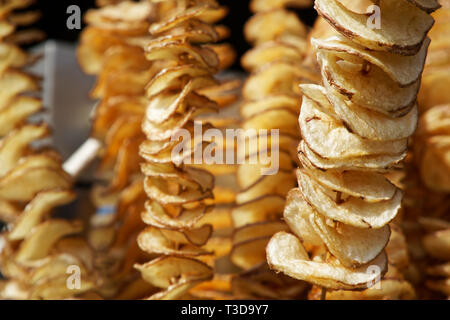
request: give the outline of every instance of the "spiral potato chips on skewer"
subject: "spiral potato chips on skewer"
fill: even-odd
[[[295,177],[292,172],[297,158],[291,152],[298,141],[298,107],[301,98],[295,90],[295,84],[314,81],[315,74],[301,64],[306,48],[306,28],[294,13],[276,6],[266,11],[257,12],[245,25],[244,33],[248,41],[256,45],[242,57],[242,66],[251,73],[243,88],[244,101],[241,105],[242,129],[254,133],[250,138],[250,149],[245,151],[246,163],[239,166],[237,173],[237,181],[241,189],[236,198],[237,205],[233,210],[232,215],[235,228],[234,247],[231,258],[234,263],[244,269],[249,269],[265,261],[264,248],[271,235],[277,231],[285,229],[285,225],[277,220],[281,214],[284,202],[283,198],[290,189],[295,186]],[[274,163],[263,164],[263,160],[259,158],[257,165],[248,160],[255,154],[267,154],[271,159],[278,158],[279,167],[277,173],[270,175],[261,175],[261,169],[272,167]],[[279,140],[272,140],[272,129],[279,130]],[[260,32],[262,26],[271,26],[266,33]],[[252,7],[258,7],[262,1],[252,1]],[[270,154],[278,148],[279,152],[275,154]],[[263,136],[262,129],[268,136]],[[266,147],[262,142],[266,141]]]
[[[299,140],[298,114],[301,96],[297,87],[299,83],[309,83],[318,81],[318,74],[303,65],[307,45],[306,40],[307,28],[295,13],[284,7],[306,7],[313,4],[309,1],[264,1],[256,0],[251,2],[250,7],[255,13],[244,26],[246,40],[255,46],[241,58],[241,64],[250,74],[243,87],[243,101],[240,107],[241,119],[241,127],[249,137],[249,149],[241,150],[245,155],[245,163],[239,165],[236,176],[240,190],[236,197],[236,205],[232,212],[234,228],[233,247],[230,257],[233,263],[244,270],[242,274],[236,276],[233,280],[234,291],[237,296],[248,298],[274,298],[274,292],[279,288],[292,288],[285,292],[284,297],[297,297],[305,290],[305,284],[282,276],[278,276],[268,270],[265,261],[265,248],[271,236],[278,231],[287,230],[287,226],[280,220],[287,192],[296,185],[294,170],[297,160],[294,150]],[[263,171],[276,166],[276,172],[263,175]],[[267,155],[270,160],[266,162],[261,155]],[[256,163],[250,159],[258,157]],[[273,130],[278,130],[275,138]]]
[[[182,297],[197,284],[212,279],[214,273],[213,268],[199,258],[212,254],[205,246],[212,233],[212,225],[201,222],[210,209],[213,201],[214,176],[206,170],[189,165],[186,160],[194,155],[195,150],[203,151],[208,143],[194,139],[195,118],[200,115],[217,110],[219,104],[202,94],[202,90],[219,85],[214,76],[220,69],[220,53],[213,44],[221,38],[220,29],[212,24],[224,17],[227,10],[213,1],[197,1],[164,1],[157,3],[167,9],[160,16],[158,22],[153,24],[150,29],[153,38],[146,46],[146,56],[148,60],[160,66],[160,71],[149,83],[146,88],[148,103],[142,127],[147,140],[140,146],[140,153],[145,162],[141,167],[144,177],[144,188],[148,198],[142,218],[147,227],[138,235],[138,243],[141,249],[148,253],[161,256],[145,264],[135,265],[145,280],[163,290],[149,298],[156,299],[174,299]],[[179,133],[185,133],[191,138],[186,141],[180,141]],[[181,142],[185,148],[181,152],[175,153]],[[202,124],[204,130],[212,127],[207,124]]]
[[[86,242],[79,234],[84,226],[78,221],[72,221],[50,216],[52,209],[66,204],[74,200],[76,194],[71,190],[72,178],[62,169],[60,157],[56,152],[44,149],[40,150],[34,147],[35,143],[49,136],[50,131],[47,125],[28,121],[29,117],[42,111],[42,101],[35,97],[40,89],[38,78],[22,70],[37,59],[21,49],[13,42],[32,38],[26,30],[21,32],[21,36],[14,37],[15,26],[14,21],[30,24],[36,20],[16,19],[14,10],[27,8],[33,1],[14,0],[0,4],[2,32],[0,47],[0,123],[1,127],[0,138],[0,219],[8,225],[2,236],[5,244],[1,251],[0,262],[2,274],[8,279],[0,282],[0,297],[8,299],[59,299],[79,296],[97,285],[93,268],[93,252]],[[80,273],[81,285],[73,288],[67,287],[67,269],[74,266]]]
[[[269,264],[273,269],[329,289],[355,289],[367,288],[378,282],[387,269],[387,258],[384,250],[389,240],[391,232],[388,224],[395,218],[401,205],[402,191],[382,174],[387,173],[402,161],[407,152],[407,140],[414,133],[418,117],[416,99],[429,42],[427,34],[434,23],[430,13],[439,7],[438,1],[368,1],[372,5],[377,5],[381,13],[381,28],[376,28],[367,23],[368,15],[347,1],[333,0],[317,0],[314,5],[319,14],[337,30],[336,35],[323,39],[311,39],[316,50],[322,76],[322,85],[300,85],[304,96],[299,119],[303,139],[298,148],[300,161],[304,167],[297,171],[299,189],[292,190],[285,211],[285,218],[295,235],[284,232],[276,234],[267,247],[267,256]],[[298,238],[307,243],[326,246],[328,253],[309,256]]]

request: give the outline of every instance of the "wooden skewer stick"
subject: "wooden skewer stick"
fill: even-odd
[[[324,287],[322,287],[321,290],[321,295],[320,300],[326,300],[326,295],[327,289]]]
[[[96,157],[98,152],[101,147],[101,142],[94,138],[89,138],[67,159],[63,165],[63,169],[74,178],[78,176]]]

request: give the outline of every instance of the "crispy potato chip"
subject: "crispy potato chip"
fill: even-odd
[[[399,54],[410,55],[416,54],[420,49],[428,31],[430,30],[434,22],[433,18],[423,10],[405,0],[397,1],[386,1],[384,0],[379,3],[381,13],[383,14],[384,27],[379,29],[368,27],[366,14],[354,13],[337,0],[319,0],[315,2],[315,7],[319,14],[335,28],[353,41],[370,49],[381,51],[386,51]]]
[[[0,151],[0,160],[2,164],[0,167],[0,175],[2,176],[15,167],[19,161],[25,154],[27,147],[34,141],[43,138],[49,134],[49,130],[47,126],[43,125],[25,125],[10,133],[8,136],[1,140]]]
[[[242,128],[245,130],[253,129],[262,130],[264,129],[269,130],[274,129],[278,129],[281,134],[285,134],[294,136],[298,134],[297,114],[291,110],[286,108],[278,108],[276,109],[268,110],[254,115],[249,118],[245,119],[242,124]]]
[[[450,293],[450,283],[449,279],[446,279],[442,280],[438,280],[432,281],[430,280],[425,282],[426,286],[431,289],[437,291],[441,292],[446,296],[448,296]]]
[[[233,247],[230,256],[231,261],[236,265],[244,269],[250,269],[260,264],[265,261],[265,248],[271,236],[277,232],[287,230],[286,225],[280,221],[269,222],[265,221],[263,222],[244,226],[234,231],[233,236]]]
[[[295,62],[300,61],[303,57],[305,52],[298,49],[298,47],[277,40],[264,43],[247,52],[241,59],[241,63],[244,68],[249,71],[253,71],[265,64],[278,61]],[[306,48],[306,41],[305,43],[305,50]]]
[[[385,278],[380,281],[379,285],[361,291],[331,290],[326,291],[326,300],[397,300],[410,300],[416,298],[415,290],[411,284],[400,277],[391,275],[391,270],[395,267],[389,266]]]
[[[21,212],[21,210],[16,206],[10,202],[2,200],[0,200],[0,221],[7,223],[11,223],[15,222]]]
[[[450,229],[445,230],[437,231],[431,234],[426,235],[423,239],[423,244],[427,252],[433,257],[439,259],[446,260],[450,260]]]
[[[292,189],[289,193],[285,210],[284,215],[285,220],[293,232],[302,239],[310,244],[317,245],[324,243],[333,255],[337,257],[342,264],[349,267],[356,267],[360,265],[365,264],[377,257],[387,244],[390,235],[389,226],[378,229],[365,230],[342,224],[331,223],[323,216],[319,215],[304,199],[299,189]]]
[[[304,199],[299,188],[295,188],[290,190],[287,196],[286,203],[284,210],[283,216],[285,221],[289,227],[291,231],[305,242],[309,244],[319,246],[323,244],[323,242],[310,223],[309,216],[314,213],[312,208]]]
[[[339,223],[335,226],[329,226],[326,218],[318,214],[315,214],[309,217],[311,224],[323,241],[331,253],[345,266],[353,268],[369,263],[373,260],[383,251],[389,240],[391,232],[388,224],[379,229],[373,229],[367,230]]]
[[[147,95],[151,97],[159,93],[164,90],[171,89],[176,89],[182,86],[183,82],[186,77],[197,78],[192,86],[192,90],[194,90],[202,88],[216,84],[215,80],[208,76],[209,74],[209,70],[205,68],[201,68],[191,65],[183,65],[183,66],[168,68],[163,70],[151,80],[147,87]]]
[[[321,262],[311,261],[299,240],[294,236],[285,232],[278,232],[270,241],[267,247],[267,257],[269,265],[271,268],[300,280],[305,280],[327,288],[336,289],[344,289],[367,288],[373,285],[374,280],[380,275],[374,273],[368,272],[368,264],[355,269],[348,269],[338,264],[332,264]],[[387,260],[386,256],[383,252],[370,264],[378,268],[383,275],[387,268]]]
[[[396,215],[401,205],[402,193],[400,190],[396,190],[394,197],[392,199],[373,203],[367,202],[361,199],[352,197],[344,200],[340,203],[331,198],[328,191],[322,187],[310,176],[303,170],[298,170],[299,182],[302,193],[306,201],[312,205],[319,213],[333,220],[359,228],[381,228],[391,221]]]
[[[67,235],[78,233],[82,230],[82,224],[75,222],[71,223],[64,220],[53,219],[41,224],[34,229],[33,232],[29,234],[21,244],[15,258],[18,263],[24,263],[46,257],[53,246],[58,240]]]
[[[23,239],[31,232],[33,228],[41,222],[44,216],[48,214],[48,211],[54,207],[66,204],[72,201],[76,197],[73,193],[67,190],[48,190],[40,193],[28,204],[8,235],[9,240],[19,240]]]
[[[182,231],[152,227],[150,226],[145,228],[139,235],[137,240],[140,247],[143,250],[150,253],[167,254],[165,255],[174,254],[179,254],[192,256],[208,254],[208,252],[199,247],[204,245],[212,233],[212,227],[209,225],[205,225],[199,228]]]
[[[353,197],[360,198],[367,202],[376,202],[389,200],[393,198],[397,188],[384,176],[380,174],[371,172],[341,171],[334,171],[330,170],[326,171],[316,170],[310,167],[308,163],[302,162],[305,166],[302,170],[325,188],[346,194]],[[303,156],[301,160],[305,159]]]
[[[2,73],[9,67],[19,68],[23,67],[30,61],[30,57],[23,50],[16,46],[11,44],[5,43],[0,43],[0,55],[1,59],[0,64],[0,70]]]
[[[11,201],[29,201],[41,190],[57,188],[68,188],[71,184],[71,178],[59,168],[59,163],[44,155],[43,156],[29,157],[21,164],[17,166],[4,177],[0,181],[0,198]]]
[[[38,90],[39,86],[36,78],[22,72],[13,70],[8,70],[0,76],[0,109],[2,109],[8,105],[12,99],[20,93],[27,92],[33,92]]]
[[[283,9],[260,13],[253,16],[246,24],[244,28],[244,33],[247,40],[251,43],[257,45],[267,41],[274,40],[286,34],[294,35],[301,38],[305,38],[307,31],[306,27],[297,17],[294,13]],[[271,26],[271,28],[265,32],[261,32],[261,30],[267,29],[266,26]]]
[[[281,274],[277,274],[270,269],[266,263],[264,263],[253,268],[236,275],[232,278],[231,282],[233,294],[237,299],[295,299],[300,298],[308,286],[305,282],[296,280]]]
[[[270,10],[283,8],[287,7],[304,8],[309,7],[312,5],[313,1],[309,0],[279,0],[275,1],[271,0],[252,0],[250,3],[250,7],[253,12],[269,11]]]
[[[249,118],[257,114],[262,113],[268,110],[280,108],[289,109],[293,111],[298,113],[300,109],[300,99],[284,95],[273,95],[265,98],[251,101],[247,101],[240,105],[240,111],[242,118]]]
[[[96,287],[96,283],[89,279],[82,279],[80,282],[82,287],[78,288],[70,289],[67,285],[67,275],[58,278],[50,279],[36,286],[31,290],[29,298],[33,300],[42,299],[50,300],[61,299],[72,297],[78,294],[83,293]]]
[[[360,72],[349,71],[339,66],[338,62],[342,61],[338,56],[323,52],[318,52],[318,60],[322,69],[322,75],[324,79],[324,85],[327,89],[327,91],[331,91],[331,87],[338,94],[345,96],[349,100],[359,106],[388,115],[404,115],[414,106],[416,98],[420,85],[419,79],[407,87],[400,87],[378,67],[374,65],[370,65],[369,71],[364,73]],[[386,95],[380,96],[377,92],[382,92]]]
[[[115,32],[115,33],[128,36],[132,36],[142,34],[149,28],[150,22],[153,18],[155,13],[154,6],[151,2],[141,2],[137,3],[132,1],[125,1],[112,6],[106,6],[100,9],[90,10],[85,14],[84,19],[88,24],[103,29]]]
[[[267,170],[274,167],[276,161],[276,165],[279,170],[287,171],[291,171],[295,168],[290,155],[291,154],[281,151],[275,156],[279,156],[277,160],[273,161],[273,160],[266,164],[260,162],[256,164],[248,163],[243,164],[238,167],[236,174],[238,184],[241,189],[245,189],[257,182],[260,178],[265,169]],[[271,157],[271,153],[269,151],[267,156]]]
[[[411,85],[419,79],[423,70],[428,47],[431,41],[427,38],[424,42],[420,50],[416,55],[410,56],[401,56],[389,53],[372,51],[364,48],[340,35],[338,34],[325,40],[317,39],[312,39],[312,43],[319,51],[326,51],[338,55],[342,53],[348,54],[355,57],[363,59],[367,62],[382,69],[395,82],[402,87],[405,87]],[[340,56],[345,57],[346,55]]]
[[[424,135],[445,135],[450,134],[450,105],[439,105],[432,108],[421,115],[419,126],[417,132],[417,136]]]
[[[238,205],[233,208],[231,212],[234,227],[237,228],[250,224],[266,221],[275,220],[279,219],[283,211],[284,203],[284,197],[277,195],[267,195]]]
[[[12,100],[8,106],[0,110],[0,136],[5,136],[9,132],[13,131],[18,125],[23,123],[29,116],[41,110],[42,106],[42,101],[36,98],[24,96],[18,96]]]
[[[268,236],[257,238],[251,239],[247,241],[233,244],[233,248],[230,254],[230,258],[233,264],[245,270],[252,268],[264,262],[266,258],[265,257],[265,249],[271,237],[269,234]]]
[[[354,158],[364,156],[399,154],[403,153],[407,147],[407,139],[391,141],[388,145],[385,141],[376,141],[364,139],[351,132],[343,125],[335,119],[320,110],[316,102],[304,96],[299,121],[301,130],[305,141],[313,151],[322,157],[330,160],[337,159]],[[330,107],[324,107],[329,109]]]
[[[426,186],[433,190],[446,192],[449,190],[450,182],[449,168],[450,162],[450,136],[435,136],[428,139],[426,149],[422,157],[422,161],[420,165],[420,173],[423,181],[425,182]],[[433,163],[432,167],[429,163]]]
[[[391,140],[407,138],[413,134],[417,126],[418,116],[418,110],[417,106],[413,107],[405,116],[394,118],[358,106],[354,104],[348,103],[339,95],[337,95],[332,92],[329,92],[325,95],[333,107],[334,115],[330,112],[330,116],[336,116],[350,129],[355,133],[364,138],[372,140]],[[322,105],[329,105],[323,98],[324,87],[309,85],[301,85],[301,88],[305,95],[314,100],[324,101]]]
[[[141,265],[135,265],[135,268],[139,270],[146,281],[160,288],[169,288],[175,284],[182,284],[186,283],[192,285],[193,282],[199,281],[204,281],[212,278],[212,269],[198,260],[183,257],[171,256],[166,256],[154,260],[148,263]],[[188,287],[185,291],[189,289]]]
[[[262,176],[254,183],[245,189],[241,190],[241,191],[236,197],[236,203],[241,204],[266,195],[279,195],[284,196],[290,189],[294,187],[296,183],[293,175],[291,171],[284,171],[280,170],[276,175],[266,176]]]
[[[431,73],[425,72],[423,76],[421,89],[419,93],[418,100],[421,110],[427,110],[434,106],[444,104],[450,103],[450,97],[446,90],[449,86],[450,82],[448,75],[450,70],[450,66],[446,66],[439,68]]]
[[[276,94],[295,95],[294,88],[303,83],[307,83],[316,82],[317,76],[314,71],[298,64],[282,62],[273,62],[260,68],[248,78],[243,87],[243,96],[248,100],[256,100],[265,98],[267,96]]]
[[[314,167],[327,170],[329,169],[346,170],[352,169],[358,171],[375,171],[382,172],[403,160],[406,156],[407,152],[397,155],[386,155],[363,157],[344,159],[337,159],[331,160],[321,157],[308,147],[308,146],[303,139],[299,147],[299,151],[305,155]]]

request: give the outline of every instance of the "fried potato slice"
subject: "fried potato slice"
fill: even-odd
[[[266,195],[279,195],[283,196],[287,194],[290,189],[296,185],[295,178],[291,171],[284,171],[280,170],[277,174],[269,176],[262,176],[254,183],[245,189],[241,190],[241,191],[236,197],[236,203],[241,204]]]
[[[301,100],[295,97],[283,95],[272,95],[261,99],[249,101],[246,101],[240,105],[240,110],[241,116],[245,119],[249,118],[257,114],[262,113],[268,110],[282,108],[288,109],[294,112],[299,113]]]
[[[313,99],[319,99],[326,104],[327,102],[323,100],[324,93],[328,99],[329,103],[333,106],[333,110],[337,116],[348,128],[361,137],[371,140],[396,140],[411,137],[417,127],[418,117],[418,107],[414,106],[406,115],[399,117],[393,118],[384,114],[372,111],[347,102],[341,95],[337,95],[332,92],[325,93],[324,87],[309,85],[301,85],[303,93]]]
[[[210,71],[207,69],[192,65],[183,65],[164,69],[155,76],[147,86],[147,94],[149,98],[165,90],[182,88],[185,83],[185,78],[199,78],[194,80],[191,90],[194,90],[217,84],[215,80],[210,75]]]
[[[383,172],[402,161],[407,156],[407,152],[397,155],[387,155],[364,157],[345,159],[335,159],[331,160],[321,157],[312,150],[309,147],[303,139],[299,146],[299,151],[305,155],[314,167],[327,170],[330,169],[343,170],[372,171]]]
[[[177,194],[171,194],[170,189],[173,185],[177,189],[182,186],[178,179],[170,178],[146,177],[144,181],[144,188],[148,196],[153,199],[157,199],[163,204],[185,204],[202,200],[207,199],[212,197],[212,190],[206,192],[200,188],[190,188]]]
[[[313,0],[275,0],[277,1],[269,0],[252,0],[250,3],[250,8],[252,12],[256,12],[267,11],[275,9],[279,9],[287,7],[304,8],[312,6]]]
[[[264,169],[268,170],[270,168],[274,167],[275,165],[274,161],[268,161],[268,163],[263,163],[261,159],[256,164],[248,163],[241,164],[238,168],[236,174],[238,184],[241,189],[245,189],[247,188],[259,180],[261,176]],[[278,156],[276,163],[278,170],[291,171],[294,167],[290,154],[281,151],[274,156]],[[267,151],[269,159],[271,159],[271,152]]]
[[[82,224],[78,222],[69,222],[65,220],[57,219],[52,219],[41,224],[34,228],[32,233],[29,234],[21,244],[15,256],[15,260],[19,263],[26,263],[30,261],[41,259],[47,256],[56,242],[65,236],[78,233],[82,231]]]
[[[141,265],[137,264],[134,267],[141,272],[143,278],[148,282],[153,285],[167,290],[156,294],[150,298],[155,299],[175,299],[179,298],[187,292],[191,288],[201,282],[212,279],[213,275],[212,269],[207,265],[197,260],[185,257],[169,256],[164,256]]]
[[[331,253],[345,266],[350,268],[354,268],[368,263],[375,259],[383,250],[386,246],[389,240],[391,232],[388,225],[378,229],[363,229],[340,223],[329,225],[329,221],[323,216],[319,214],[314,214],[309,216],[309,220],[311,224],[323,241]]]
[[[206,213],[208,212],[209,208],[203,205],[200,205],[194,208],[188,209],[183,208],[179,214],[174,217],[171,216],[162,205],[155,201],[147,201],[145,205],[146,210],[140,215],[144,223],[151,225],[158,225],[163,227],[177,229],[177,228],[184,229],[189,229],[194,228]]]
[[[132,1],[125,1],[116,5],[103,7],[99,9],[90,10],[85,14],[84,19],[87,24],[106,30],[109,30],[121,35],[130,36],[142,34],[149,28],[151,20],[154,19],[155,13],[155,6],[150,2],[141,2],[137,3]]]
[[[305,280],[324,287],[334,289],[360,289],[369,287],[373,285],[379,274],[368,272],[368,265],[353,269],[342,267],[338,262],[330,263],[311,261],[307,253],[297,237],[285,232],[278,232],[270,241],[266,249],[269,266],[276,271],[282,272],[298,280]],[[377,266],[382,275],[387,269],[387,260],[386,256],[383,252],[374,260],[370,265]]]
[[[266,221],[244,226],[235,230],[233,234],[233,247],[230,254],[230,258],[233,263],[245,270],[252,268],[264,262],[265,260],[265,248],[272,235],[280,231],[287,231],[287,226],[280,221]]]
[[[433,136],[427,140],[427,146],[420,164],[420,173],[423,181],[430,189],[443,192],[448,192],[450,189],[450,136]]]
[[[450,77],[448,77],[450,70],[450,66],[447,66],[438,68],[431,73],[425,72],[422,78],[422,83],[418,98],[418,102],[421,110],[427,110],[434,106],[450,103],[450,95],[446,89],[450,84]]]
[[[236,244],[249,241],[253,239],[266,237],[274,234],[279,231],[283,231],[287,229],[286,225],[282,221],[278,220],[279,221],[266,221],[243,226],[239,228],[234,230],[233,237],[233,243]]]
[[[13,169],[4,177],[0,181],[0,198],[11,201],[28,202],[39,192],[43,190],[57,188],[68,188],[71,184],[71,179],[69,175],[61,170],[60,162],[44,154],[43,155],[27,157],[25,161]]]
[[[24,96],[17,96],[4,108],[0,110],[0,136],[4,136],[15,129],[19,125],[23,124],[24,121],[31,115],[38,112],[42,109],[42,101],[36,98]]]
[[[381,13],[383,17],[383,27],[379,29],[371,28],[367,24],[367,15],[353,12],[347,8],[339,0],[319,0],[315,2],[315,7],[319,14],[333,26],[337,30],[347,37],[367,48],[379,51],[386,51],[404,55],[414,55],[419,51],[426,36],[426,35],[433,25],[434,21],[432,17],[426,12],[405,0],[394,1],[386,0],[382,0],[379,4]]]
[[[409,112],[414,105],[421,81],[417,80],[412,84],[407,87],[400,87],[378,67],[374,65],[370,65],[368,72],[359,72],[350,71],[340,67],[339,61],[349,61],[345,59],[341,60],[337,55],[328,54],[323,51],[317,54],[321,67],[324,84],[328,91],[333,90],[340,94],[345,96],[349,100],[357,105],[374,111],[393,116],[397,115],[401,116]],[[385,93],[383,95],[379,94],[381,92]]]
[[[336,221],[355,227],[368,229],[373,228],[377,229],[383,227],[391,221],[396,215],[401,206],[402,192],[397,189],[393,198],[389,200],[371,203],[358,198],[351,197],[345,200],[341,203],[338,203],[328,195],[327,191],[317,183],[303,170],[298,171],[300,185],[302,193],[306,201],[310,204],[322,215]]]
[[[230,258],[233,264],[245,270],[252,268],[264,262],[266,258],[265,255],[265,249],[267,245],[271,238],[269,234],[268,236],[252,239],[250,239],[247,241],[234,244],[230,254]]]
[[[0,176],[2,176],[15,167],[19,161],[25,154],[30,144],[34,141],[43,138],[49,134],[49,128],[44,125],[36,125],[28,124],[30,125],[25,125],[10,133],[8,136],[1,140],[0,149]]]
[[[305,54],[305,51],[299,50],[298,46],[290,45],[292,44],[285,43],[279,40],[271,41],[262,44],[245,53],[241,60],[241,64],[246,70],[250,72],[255,70],[259,67],[268,63],[279,61],[292,62],[296,62],[301,61]],[[306,41],[303,49],[306,50]]]
[[[284,108],[276,108],[278,109],[267,110],[263,112],[258,113],[244,120],[241,125],[242,129],[247,130],[253,129],[258,130],[267,130],[278,129],[280,134],[284,134],[294,136],[298,135],[299,129],[297,120],[298,114],[290,109]]]
[[[268,96],[277,94],[292,95],[296,95],[294,90],[300,83],[311,83],[319,81],[318,77],[315,71],[304,66],[294,63],[278,61],[265,65],[252,74],[247,80],[244,85],[242,93],[244,98],[248,100],[257,100],[262,99]]]
[[[12,44],[6,43],[0,43],[0,55],[1,59],[0,64],[0,71],[3,73],[8,67],[19,68],[24,67],[30,60],[30,58],[25,51],[24,51],[19,47]]]
[[[409,300],[414,299],[417,297],[413,286],[407,281],[398,276],[392,277],[390,270],[394,268],[392,265],[389,265],[385,278],[380,281],[379,287],[375,286],[361,291],[347,291],[345,290],[327,291],[326,296],[326,300],[387,300],[385,299],[394,300]]]
[[[330,160],[362,157],[367,156],[401,154],[407,149],[407,139],[395,140],[386,143],[386,141],[377,141],[364,139],[352,133],[341,123],[320,110],[317,102],[307,97],[303,97],[302,106],[299,119],[300,127],[305,141],[313,151],[322,157]],[[330,109],[329,105],[325,108]]]
[[[276,273],[269,269],[267,262],[236,275],[231,280],[232,292],[235,297],[239,299],[294,299],[299,297],[307,289],[308,285],[304,282]]]
[[[146,49],[147,51],[145,55],[149,61],[162,60],[166,59],[179,61],[185,64],[195,64],[215,71],[219,65],[219,59],[215,51],[207,47],[201,47],[190,44],[180,40],[176,41],[166,41],[162,43],[156,41],[151,43]]]
[[[59,189],[51,190],[40,192],[25,208],[23,212],[14,225],[12,229],[8,234],[8,238],[13,241],[23,239],[31,232],[34,227],[40,223],[45,215],[47,215],[50,210],[55,207],[66,204],[74,200],[75,194],[69,190]]]
[[[82,264],[82,262],[73,255],[62,253],[64,254],[53,255],[48,261],[38,268],[32,271],[29,277],[29,280],[32,285],[37,285],[41,282],[53,278],[66,275],[67,277],[67,268],[71,265],[76,265],[80,267],[80,274],[87,274],[88,271],[86,269]]]
[[[22,72],[14,70],[8,70],[0,76],[0,110],[6,107],[14,97],[21,93],[28,92],[33,92],[38,90],[39,88],[38,82],[36,78]]]
[[[199,228],[184,230],[173,230],[150,226],[145,228],[139,235],[137,239],[140,248],[146,252],[169,255],[176,254],[191,256],[203,255],[210,253],[199,247],[204,245],[212,233],[212,227],[209,225],[205,225]]]
[[[82,278],[81,282],[81,286],[78,290],[77,288],[71,289],[67,286],[67,275],[58,278],[50,279],[34,287],[31,291],[29,295],[29,299],[35,300],[40,299],[53,300],[58,299],[62,299],[77,296],[77,295],[88,291],[96,287],[96,283],[90,279]]]
[[[390,233],[389,226],[385,226],[380,229],[369,229],[371,230],[357,228],[336,222],[332,223],[326,218],[315,211],[304,199],[299,189],[292,189],[288,195],[284,216],[286,222],[295,234],[308,244],[317,245],[325,244],[330,252],[346,267],[353,268],[367,263],[376,258],[385,247],[389,239]]]
[[[323,242],[311,224],[309,220],[309,216],[314,213],[314,209],[305,201],[301,192],[299,188],[295,188],[290,190],[287,196],[283,216],[285,221],[293,233],[300,238],[305,242],[309,244],[319,246],[323,244]]]
[[[439,105],[441,106],[436,106],[425,112],[421,116],[417,133],[418,136],[425,135],[450,135],[450,105]]]
[[[159,124],[166,122],[168,122],[171,117],[175,116],[175,112],[185,112],[191,108],[215,110],[217,109],[216,103],[201,95],[192,92],[194,82],[190,81],[183,89],[181,93],[176,94],[169,92],[163,92],[153,97],[147,107],[146,112],[146,116],[152,123]]]
[[[283,9],[274,10],[257,14],[251,17],[245,25],[244,30],[244,34],[246,39],[255,46],[262,43],[279,38],[287,34],[294,35],[301,38],[306,38],[307,31],[306,27],[293,12]],[[266,30],[266,32],[261,32],[261,30]],[[270,25],[270,29],[266,27]]]
[[[285,201],[283,197],[279,195],[266,195],[235,206],[231,212],[231,216],[233,220],[233,224],[235,228],[238,228],[246,225],[265,221],[276,220],[280,217],[283,211]]]
[[[315,48],[321,51],[324,51],[339,55],[339,53],[343,53],[363,59],[369,63],[378,67],[382,70],[394,81],[401,87],[405,87],[410,85],[417,81],[420,77],[424,68],[427,51],[431,41],[428,37],[425,39],[419,52],[412,56],[404,56],[383,52],[371,51],[351,41],[339,34],[326,39],[312,39],[311,41]]]
[[[314,180],[325,188],[346,194],[353,197],[362,199],[367,202],[377,202],[389,200],[393,198],[397,188],[384,176],[382,174],[370,172],[344,171],[336,171],[330,170],[324,171],[311,168],[307,162],[303,160],[304,167],[302,170],[308,174]],[[300,160],[305,159],[302,156]]]
[[[425,236],[422,241],[424,246],[426,250],[432,257],[443,260],[450,260],[450,229],[446,229],[448,230],[443,230],[432,233]]]

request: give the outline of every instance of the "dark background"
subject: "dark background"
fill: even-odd
[[[82,14],[86,12],[89,8],[95,7],[95,0],[38,0],[37,6],[42,12],[43,16],[38,25],[39,28],[46,32],[48,38],[73,42],[77,40],[80,32],[79,30],[67,30],[66,23],[69,14],[66,13],[68,6],[75,4],[81,8]],[[249,9],[249,0],[220,0],[221,3],[229,8],[229,14],[222,23],[226,25],[231,29],[232,37],[228,40],[234,47],[240,56],[250,48],[243,36],[243,27],[246,21],[250,18],[252,14]],[[316,12],[312,8],[304,10],[295,10],[298,14],[302,21],[311,26],[316,18]],[[239,62],[237,61],[233,68],[240,69]]]

